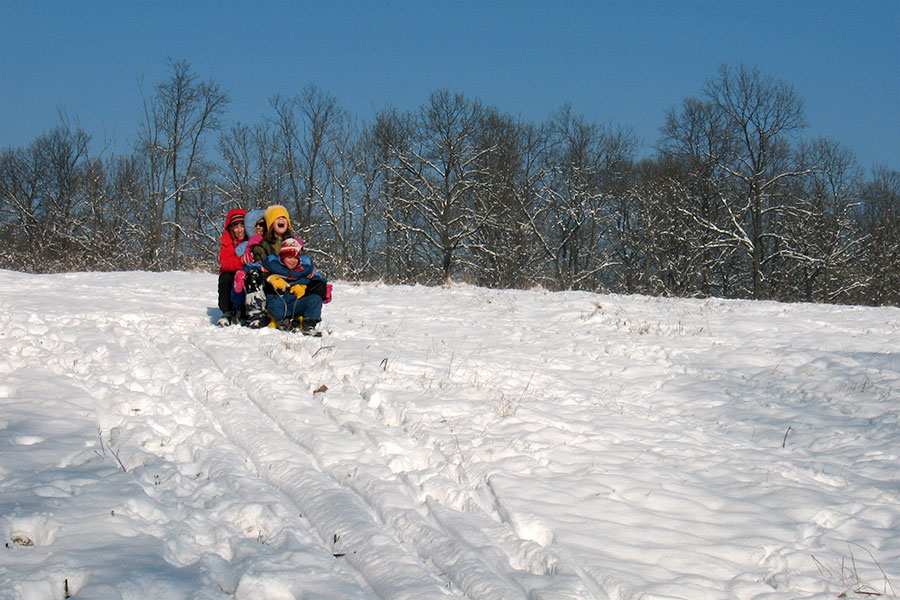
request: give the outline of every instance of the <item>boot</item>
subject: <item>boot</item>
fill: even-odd
[[[270,321],[267,315],[264,315],[247,320],[247,327],[254,329],[260,329],[268,327]]]
[[[300,321],[300,330],[303,335],[321,336],[321,332],[316,331],[316,327],[321,320],[315,319],[303,319],[301,316]]]
[[[246,296],[247,327],[256,329],[264,327],[268,325],[269,319],[266,309],[266,297],[261,289]]]

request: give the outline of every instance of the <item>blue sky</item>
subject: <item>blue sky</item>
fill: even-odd
[[[188,61],[199,77],[216,81],[231,96],[227,122],[256,123],[269,113],[269,99],[276,94],[291,96],[311,84],[335,96],[343,107],[364,121],[384,106],[415,109],[436,89],[447,88],[537,123],[568,101],[576,112],[598,122],[632,126],[650,153],[667,110],[699,92],[721,64],[753,66],[792,85],[804,101],[808,126],[804,137],[828,137],[849,146],[866,170],[878,164],[900,169],[900,0],[732,1],[488,2],[292,2],[50,1],[0,0],[0,148],[23,145],[58,124],[62,108],[95,138],[95,147],[127,152],[141,119],[141,84],[147,92],[168,75],[167,57]]]

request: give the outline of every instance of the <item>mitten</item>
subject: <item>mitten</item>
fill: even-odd
[[[331,302],[332,300],[332,284],[327,284],[326,287],[326,294],[323,303],[327,304]]]
[[[236,246],[235,251],[235,255],[239,257],[245,254],[249,243],[245,240]]]
[[[259,244],[263,239],[263,238],[260,234],[256,234],[252,236],[251,236],[247,242],[247,246],[248,248],[252,248],[254,246]]]
[[[290,287],[290,292],[296,296],[297,298],[301,298],[305,295],[306,291],[306,285],[302,284],[296,284]]]
[[[245,285],[245,281],[247,273],[243,270],[240,270],[235,273],[233,290],[238,293],[243,292]]]
[[[278,293],[284,293],[288,289],[288,285],[287,281],[280,277],[275,275],[270,275],[267,280]]]
[[[242,264],[247,265],[251,264],[252,263],[256,260],[252,253],[253,252],[247,252],[241,256],[241,260]]]

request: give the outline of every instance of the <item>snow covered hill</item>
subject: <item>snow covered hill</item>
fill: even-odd
[[[0,535],[0,599],[436,599],[715,599],[780,600],[897,597],[900,580],[900,310],[719,300],[677,300],[570,293],[341,284],[324,312],[325,337],[316,339],[272,330],[216,329],[215,276],[195,273],[84,273],[39,276],[0,270]]]

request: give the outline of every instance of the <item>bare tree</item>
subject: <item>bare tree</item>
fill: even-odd
[[[474,196],[474,209],[480,216],[480,226],[474,230],[467,245],[467,260],[477,283],[494,287],[526,287],[540,283],[543,278],[541,253],[534,240],[528,219],[534,200],[533,191],[538,169],[539,153],[543,151],[545,141],[539,129],[489,107],[486,111],[477,133],[479,147],[495,149],[482,155],[477,172],[479,176],[478,192]]]
[[[145,209],[146,193],[144,171],[145,163],[142,157],[135,153],[127,156],[115,157],[107,163],[105,173],[105,198],[97,200],[97,205],[93,210],[96,230],[105,234],[99,237],[108,242],[107,251],[96,254],[95,261],[100,261],[100,267],[104,269],[135,269],[144,266],[146,234],[142,227],[142,215]]]
[[[867,236],[865,265],[867,289],[864,301],[881,305],[890,304],[900,306],[900,271],[896,268],[900,261],[900,171],[891,170],[879,165],[874,171],[872,178],[863,184],[858,218],[863,231]]]
[[[545,257],[551,265],[556,283],[560,288],[596,288],[603,272],[616,264],[610,255],[608,244],[612,224],[605,204],[611,196],[621,170],[630,162],[635,144],[633,134],[625,129],[600,125],[572,112],[571,106],[564,105],[545,126],[547,134],[547,150],[543,154],[543,160],[534,208],[529,214],[529,222]]]
[[[26,244],[25,240],[35,240],[41,233],[42,217],[40,213],[41,207],[41,196],[44,185],[43,173],[38,156],[37,144],[33,143],[27,148],[10,148],[0,153],[0,216],[2,220],[2,234],[7,243],[0,245],[4,268],[34,269],[32,264],[23,264]]]
[[[414,141],[407,151],[396,154],[397,165],[390,165],[399,187],[394,201],[401,206],[400,211],[389,211],[389,219],[400,213],[413,217],[404,221],[392,220],[393,227],[408,234],[418,237],[426,254],[422,258],[436,269],[437,278],[445,283],[450,280],[459,259],[457,253],[481,225],[481,216],[474,208],[474,199],[479,189],[481,158],[495,148],[478,146],[476,135],[483,112],[481,105],[460,95],[441,90],[430,95],[428,103],[422,107],[417,120]]]
[[[4,232],[9,234],[10,245],[8,258],[14,267],[41,271],[71,268],[79,262],[86,239],[90,237],[85,228],[84,218],[87,211],[87,195],[90,190],[90,158],[87,151],[90,138],[80,127],[65,122],[36,139],[25,149],[5,151],[0,159],[0,209],[3,213]]]
[[[687,100],[680,113],[670,112],[664,129],[665,145],[668,152],[686,157],[700,169],[696,180],[700,185],[698,197],[704,204],[689,210],[695,222],[714,236],[708,246],[738,250],[745,259],[749,293],[755,298],[764,297],[767,271],[775,267],[781,243],[777,236],[777,225],[785,199],[785,186],[788,180],[809,173],[792,165],[788,137],[804,126],[802,103],[790,85],[742,65],[736,70],[722,65],[717,76],[708,80],[704,89],[705,101]],[[720,205],[711,211],[706,200],[712,195]]]
[[[616,251],[621,258],[623,274],[620,283],[614,289],[624,287],[628,292],[658,295],[686,295],[709,294],[708,280],[715,254],[703,251],[702,228],[697,228],[686,209],[697,202],[692,192],[685,183],[691,180],[687,164],[666,156],[654,160],[646,159],[636,166],[633,183],[625,193],[626,212],[616,218],[622,219],[622,225],[616,228]]]
[[[374,127],[365,126],[357,136],[350,152],[342,153],[344,159],[338,172],[344,173],[352,162],[352,184],[348,174],[341,177],[341,183],[334,186],[341,188],[341,203],[351,205],[352,220],[342,220],[353,233],[352,238],[341,236],[348,248],[343,252],[355,254],[355,259],[345,265],[344,270],[348,270],[350,275],[357,278],[387,277],[384,260],[385,255],[384,240],[384,201],[380,188],[385,168],[374,133]]]
[[[778,218],[779,201],[778,190],[786,179],[808,173],[797,169],[785,161],[788,155],[787,136],[805,126],[802,102],[791,86],[772,77],[763,75],[756,68],[748,68],[742,65],[736,71],[722,65],[717,76],[707,82],[705,93],[718,111],[725,116],[729,153],[714,157],[717,164],[735,183],[740,197],[732,199],[727,208],[730,224],[726,230],[734,240],[744,246],[751,258],[752,294],[755,299],[764,297],[764,266],[774,253],[774,242],[770,239],[774,221]]]
[[[733,137],[728,132],[728,117],[710,101],[688,98],[678,110],[668,110],[662,130],[662,141],[659,151],[660,159],[668,164],[665,170],[668,180],[656,182],[650,196],[669,199],[656,206],[662,210],[670,207],[674,213],[658,215],[663,231],[670,231],[669,244],[682,240],[701,267],[695,274],[699,279],[688,287],[703,295],[743,295],[738,291],[750,288],[749,273],[741,272],[737,255],[744,246],[745,237],[734,234],[729,199],[737,195],[728,173],[720,164],[720,157],[733,156]],[[669,281],[669,285],[678,287],[675,281]],[[683,277],[692,271],[681,271]]]
[[[223,162],[218,166],[218,172],[222,180],[219,186],[225,205],[219,209],[235,206],[250,209],[282,203],[284,196],[278,163],[276,140],[271,122],[264,122],[253,126],[239,124],[232,126],[219,137],[219,151]]]
[[[373,202],[381,224],[383,240],[383,266],[378,271],[383,279],[389,282],[406,282],[414,280],[416,273],[415,256],[420,253],[416,249],[417,240],[410,230],[400,225],[412,221],[413,216],[408,205],[400,202],[403,185],[401,177],[396,175],[404,170],[400,157],[409,155],[415,129],[414,117],[409,114],[401,113],[391,107],[377,112],[374,122],[364,135],[367,145],[366,152],[371,171],[371,184],[366,185],[376,197]]]
[[[355,126],[344,114],[333,128],[323,160],[328,181],[325,187],[327,194],[320,199],[324,218],[321,238],[315,246],[321,256],[327,253],[331,263],[341,277],[354,274],[364,265],[359,259],[365,252],[371,232],[369,222],[372,216],[371,196],[363,190],[365,183],[365,166],[358,133]]]
[[[865,182],[851,152],[833,140],[815,140],[796,144],[793,138],[804,126],[802,103],[789,85],[745,66],[720,68],[696,97],[667,112],[657,155],[635,163],[636,138],[630,128],[604,125],[562,107],[541,124],[524,122],[462,95],[439,89],[414,111],[380,110],[371,123],[357,123],[332,96],[310,85],[293,97],[273,96],[270,117],[258,124],[235,124],[219,135],[216,157],[206,151],[210,135],[221,128],[228,97],[214,82],[201,82],[186,62],[169,60],[169,77],[144,95],[141,128],[133,154],[108,158],[88,154],[90,136],[68,120],[25,147],[0,150],[0,232],[9,241],[0,247],[0,266],[29,270],[212,267],[224,209],[284,204],[290,208],[295,231],[309,242],[319,264],[335,278],[379,277],[390,282],[446,282],[455,278],[498,287],[540,284],[558,288],[682,295],[710,295],[836,302],[899,303],[900,174],[880,167]]]
[[[322,206],[322,198],[329,192],[324,188],[330,183],[327,171],[327,164],[329,159],[325,154],[334,148],[329,140],[338,135],[335,130],[340,128],[344,113],[333,96],[319,90],[314,86],[308,86],[299,94],[288,99],[277,94],[269,101],[275,113],[274,120],[278,133],[276,140],[281,162],[282,177],[286,178],[295,216],[294,230],[307,238],[313,229],[322,225],[319,210]]]
[[[784,297],[829,302],[848,297],[861,284],[854,270],[862,254],[862,239],[852,215],[859,202],[858,197],[861,180],[861,173],[851,152],[836,142],[824,139],[819,139],[799,145],[795,162],[800,170],[809,171],[805,176],[794,178],[790,198],[785,204],[784,217],[778,225],[782,269],[781,281],[776,283]]]
[[[138,151],[146,160],[145,181],[147,200],[146,224],[148,236],[147,267],[160,268],[159,256],[164,240],[164,228],[171,228],[171,264],[175,264],[181,251],[181,237],[186,225],[182,221],[182,210],[186,198],[198,189],[196,182],[199,173],[209,171],[201,166],[204,156],[204,144],[207,134],[220,128],[220,120],[228,103],[228,97],[214,81],[200,82],[186,61],[169,60],[170,77],[156,87],[151,97],[144,97],[144,118],[138,139]]]

